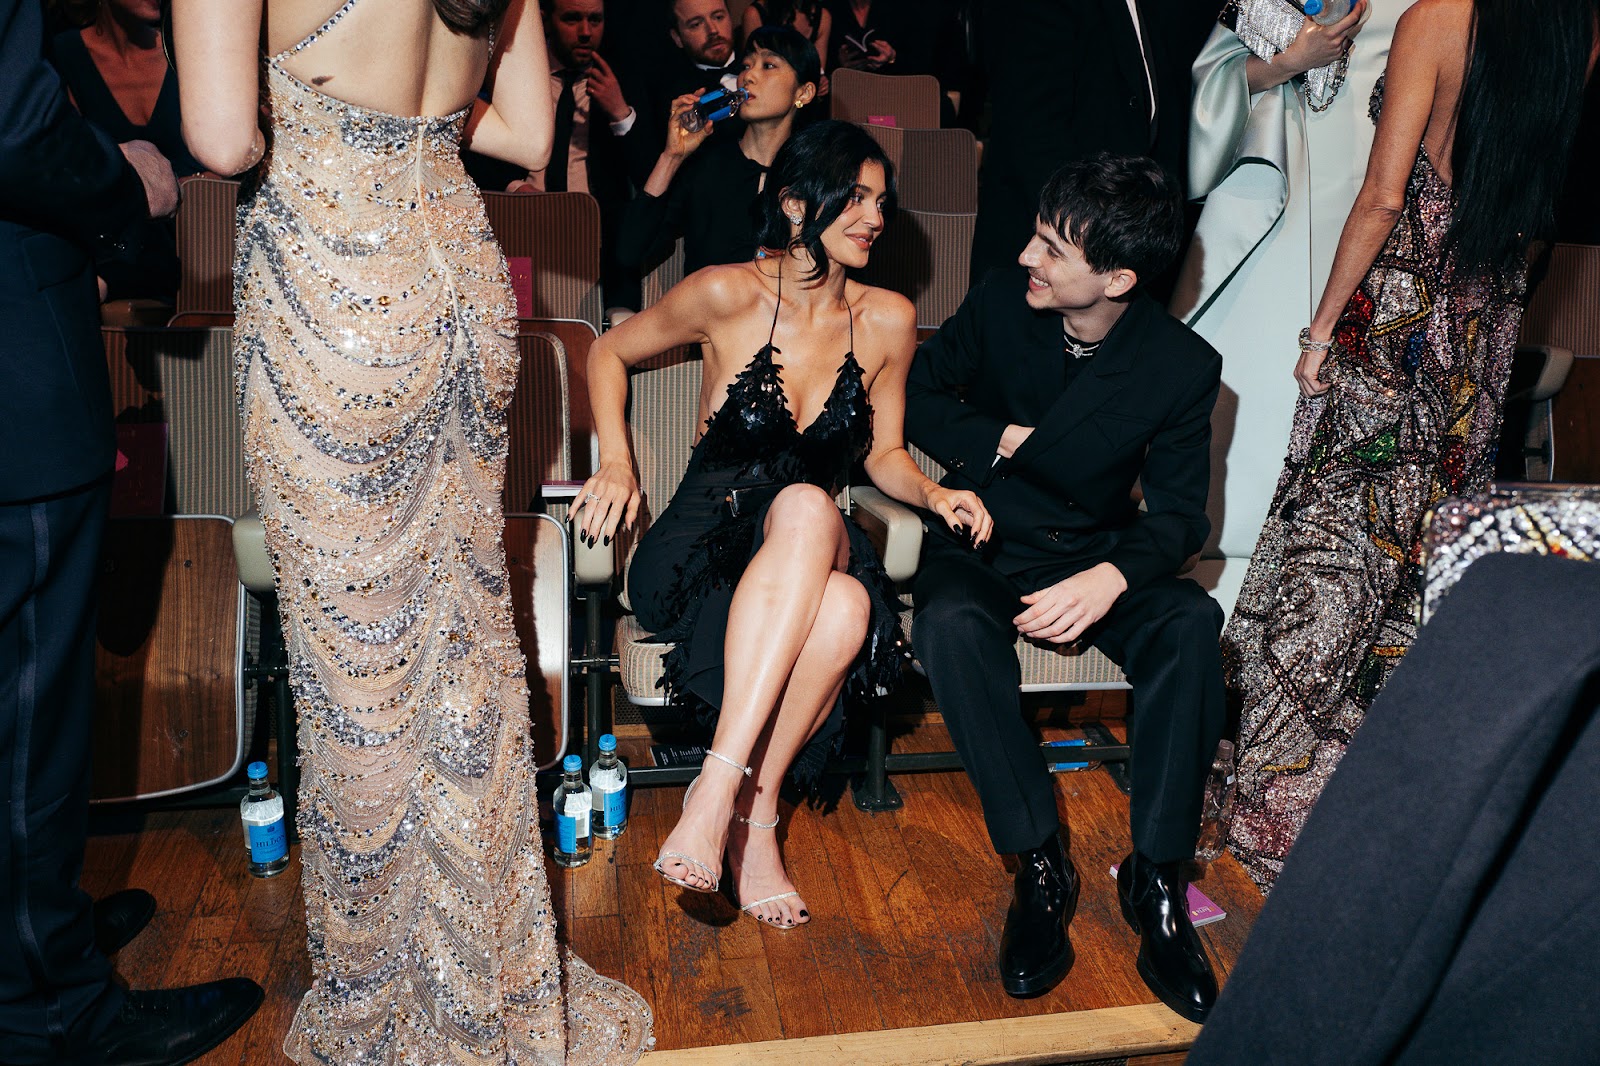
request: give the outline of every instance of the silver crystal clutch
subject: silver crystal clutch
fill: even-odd
[[[1236,12],[1235,32],[1247,48],[1260,59],[1269,61],[1292,43],[1307,16],[1287,0],[1238,0],[1233,6]],[[1343,79],[1342,60],[1306,72],[1302,89],[1307,103],[1316,110],[1324,110],[1333,100]]]
[[[1584,561],[1600,561],[1600,486],[1554,486],[1510,483],[1491,486],[1487,492],[1441,500],[1424,519],[1424,585],[1421,612],[1424,624],[1432,617],[1443,597],[1472,563],[1490,552],[1512,552],[1551,555]]]

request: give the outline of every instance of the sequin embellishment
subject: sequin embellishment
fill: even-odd
[[[507,408],[517,375],[514,300],[505,263],[458,153],[466,113],[414,118],[382,114],[322,95],[283,70],[280,55],[265,65],[273,129],[262,182],[241,211],[235,290],[238,382],[250,475],[258,496],[290,649],[303,769],[298,818],[313,982],[286,1037],[284,1052],[298,1063],[547,1066],[633,1063],[652,1043],[650,1009],[636,993],[559,951],[539,832],[523,658],[514,628],[501,532]],[[352,0],[300,45],[290,55],[326,32],[355,4]]]
[[[1460,274],[1442,252],[1454,202],[1451,191],[1419,149],[1399,221],[1339,320],[1324,376],[1331,390],[1298,403],[1286,464],[1223,640],[1225,676],[1240,719],[1239,784],[1230,847],[1259,886],[1269,889],[1302,825],[1377,693],[1414,639],[1421,592],[1421,539],[1424,515],[1442,497],[1480,490],[1491,477],[1522,302],[1525,277]]]

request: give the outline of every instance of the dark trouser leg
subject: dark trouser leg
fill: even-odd
[[[1023,609],[1012,582],[979,558],[936,537],[930,539],[914,585],[913,645],[967,771],[980,796],[991,841],[997,853],[1012,854],[1036,847],[1059,828],[1053,783],[1033,732],[1022,717],[1019,689],[1020,670],[1014,648],[1016,632],[1011,620]]]
[[[123,994],[109,981],[110,964],[94,947],[90,900],[77,886],[86,839],[91,724],[94,710],[95,595],[100,545],[109,497],[108,481],[41,502],[0,505],[0,786],[6,801],[6,824],[0,832],[0,908],[0,1041],[7,1063],[57,1062],[59,1050],[97,1035],[117,1011]]]
[[[1192,858],[1198,833],[1204,781],[1226,723],[1218,638],[1224,617],[1220,607],[1194,582],[1176,577],[1160,579],[1125,595],[1091,634],[1090,640],[1123,668],[1134,690],[1135,708],[1129,724],[1132,789],[1130,821],[1134,848],[1157,864]]]

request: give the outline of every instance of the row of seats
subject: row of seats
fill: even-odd
[[[867,126],[896,167],[901,213],[879,244],[864,279],[903,292],[918,305],[920,322],[936,326],[951,311],[964,292],[977,200],[976,144],[970,131]],[[484,197],[489,223],[507,256],[519,294],[519,314],[524,319],[581,319],[601,328],[607,317],[600,287],[600,215],[597,203],[584,192],[534,194],[487,193]],[[182,273],[171,325],[199,326],[228,324],[232,314],[233,265],[239,182],[198,177],[185,182],[176,226]],[[682,277],[681,248],[656,265],[644,281],[644,302],[647,307]]]

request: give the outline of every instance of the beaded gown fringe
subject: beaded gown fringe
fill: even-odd
[[[303,769],[298,813],[312,980],[284,1044],[285,1054],[302,1064],[631,1064],[652,1043],[650,1010],[636,993],[559,951],[539,832],[524,660],[513,625],[499,505],[507,452],[506,410],[517,378],[514,301],[505,264],[457,153],[467,110],[432,119],[391,116],[334,100],[288,75],[276,57],[266,65],[273,134],[264,179],[242,209],[236,273],[237,369],[251,480],[257,490],[288,640]]]
[[[1372,701],[1415,638],[1421,590],[1421,540],[1424,515],[1440,498],[1480,490],[1492,476],[1510,367],[1522,312],[1525,272],[1496,276],[1458,272],[1443,250],[1453,208],[1453,192],[1419,149],[1399,221],[1337,323],[1323,379],[1332,382],[1328,393],[1299,401],[1287,461],[1223,641],[1225,678],[1239,721],[1239,784],[1229,847],[1263,891],[1269,891],[1295,838]],[[1381,101],[1382,81],[1374,91],[1374,112]]]

